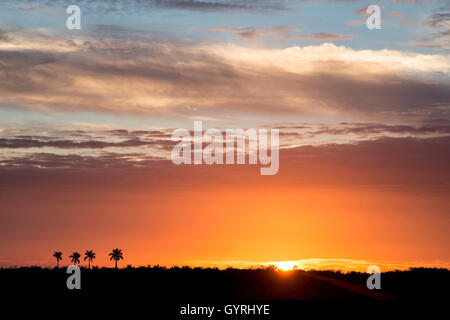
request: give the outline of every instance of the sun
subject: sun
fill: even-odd
[[[295,266],[296,268],[296,262],[294,261],[281,261],[276,263],[275,262],[276,267],[280,270],[285,271],[289,271],[294,269]]]

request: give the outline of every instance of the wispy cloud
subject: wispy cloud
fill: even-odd
[[[201,30],[220,32],[231,32],[240,38],[251,39],[263,37],[273,36],[281,38],[288,39],[294,38],[300,29],[283,26],[258,28],[246,27],[224,27],[214,27],[204,28]]]
[[[316,33],[308,35],[299,35],[298,37],[301,39],[311,40],[326,41],[348,40],[351,40],[355,37],[351,36],[346,36],[341,34],[331,33],[326,33],[322,32],[320,33]]]
[[[284,39],[297,39],[319,41],[332,41],[347,40],[351,40],[355,37],[334,33],[326,33],[322,32],[311,34],[301,34],[300,29],[286,26],[278,26],[276,27],[265,27],[261,28],[245,27],[217,27],[203,28],[203,30],[221,32],[231,32],[240,38],[249,39],[272,36]]]
[[[432,48],[441,49],[445,51],[450,51],[450,13],[447,13],[450,9],[444,7],[439,9],[440,12],[432,14],[426,17],[424,21],[424,24],[432,29],[431,35],[423,38],[417,39],[416,42],[418,46]]]
[[[450,13],[436,13],[431,15],[426,18],[426,24],[430,26],[430,27],[439,28],[450,28]]]
[[[80,0],[76,3],[87,10],[85,12],[108,13],[120,12],[129,14],[138,12],[142,10],[161,9],[186,10],[193,11],[213,12],[240,11],[246,11],[257,12],[286,10],[288,2],[281,0],[251,0],[253,1],[236,0],[150,0],[143,1],[137,0],[118,0],[114,1],[98,0]],[[12,2],[12,5],[23,10],[35,10],[50,9],[54,10],[69,4],[66,0],[21,0]]]

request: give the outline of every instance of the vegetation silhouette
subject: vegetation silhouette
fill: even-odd
[[[62,260],[62,252],[58,251],[56,251],[53,253],[53,257],[55,257],[57,261],[57,268],[59,268],[59,261]]]
[[[71,262],[75,264],[79,264],[80,263],[80,259],[81,255],[77,252],[73,252],[72,255],[69,256],[70,259],[71,257]]]
[[[110,296],[114,298],[143,298],[153,301],[165,301],[187,303],[191,301],[214,302],[222,301],[265,300],[275,301],[292,300],[411,300],[444,301],[448,298],[447,288],[450,284],[450,273],[449,269],[423,268],[416,268],[405,271],[393,271],[381,273],[381,290],[368,290],[366,284],[369,274],[356,272],[343,273],[336,271],[299,270],[281,271],[273,267],[248,269],[237,269],[231,268],[220,270],[216,268],[166,267],[157,266],[135,267],[130,265],[125,268],[100,268],[95,266],[90,270],[81,266],[81,290],[68,290],[66,285],[67,275],[65,268],[20,267],[0,269],[0,281],[3,291],[22,294],[59,296],[72,295],[93,296]]]
[[[115,248],[117,249],[113,249],[111,253],[109,253],[110,259],[110,261],[114,260],[115,262],[115,269],[117,269],[118,268],[117,263],[119,260],[123,260],[123,254],[121,249]]]
[[[87,250],[85,253],[84,261],[88,260],[88,268],[90,271],[91,267],[90,268],[91,264],[91,263],[96,257],[96,253],[91,250]]]

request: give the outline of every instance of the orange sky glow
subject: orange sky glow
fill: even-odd
[[[83,27],[79,30],[67,29],[64,1],[0,1],[0,209],[0,267],[28,265],[56,266],[53,251],[63,251],[62,265],[68,265],[71,252],[96,251],[95,266],[113,266],[107,255],[114,248],[122,249],[124,258],[119,267],[155,265],[175,266],[249,267],[275,265],[284,270],[292,267],[364,271],[372,263],[385,270],[402,269],[415,266],[450,267],[450,74],[448,12],[442,1],[383,1],[383,29],[369,30],[364,22],[366,6],[358,1],[281,1],[275,6],[266,1],[82,1]],[[203,129],[232,129],[279,130],[279,169],[277,175],[260,176],[261,165],[175,165],[169,157],[177,142],[171,140],[173,131],[184,128],[190,133],[200,119]]]

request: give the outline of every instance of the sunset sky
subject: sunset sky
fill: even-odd
[[[118,0],[114,1],[8,0],[0,2],[0,266],[29,265],[55,266],[53,251],[62,251],[65,266],[72,251],[94,250],[97,254],[96,265],[113,266],[106,255],[114,248],[122,248],[125,260],[120,265],[155,265],[246,266],[292,260],[302,267],[330,267],[361,270],[373,262],[386,269],[420,266],[450,267],[450,3],[446,0],[390,0],[242,1],[234,0],[186,1]],[[270,128],[280,130],[280,164],[278,175],[260,176],[259,165],[174,165],[170,159],[172,130],[179,128],[193,129],[194,120],[202,120],[204,128]],[[74,2],[81,7],[81,30],[66,29],[66,7]],[[380,5],[382,30],[369,30],[366,26],[366,6],[373,4]]]

